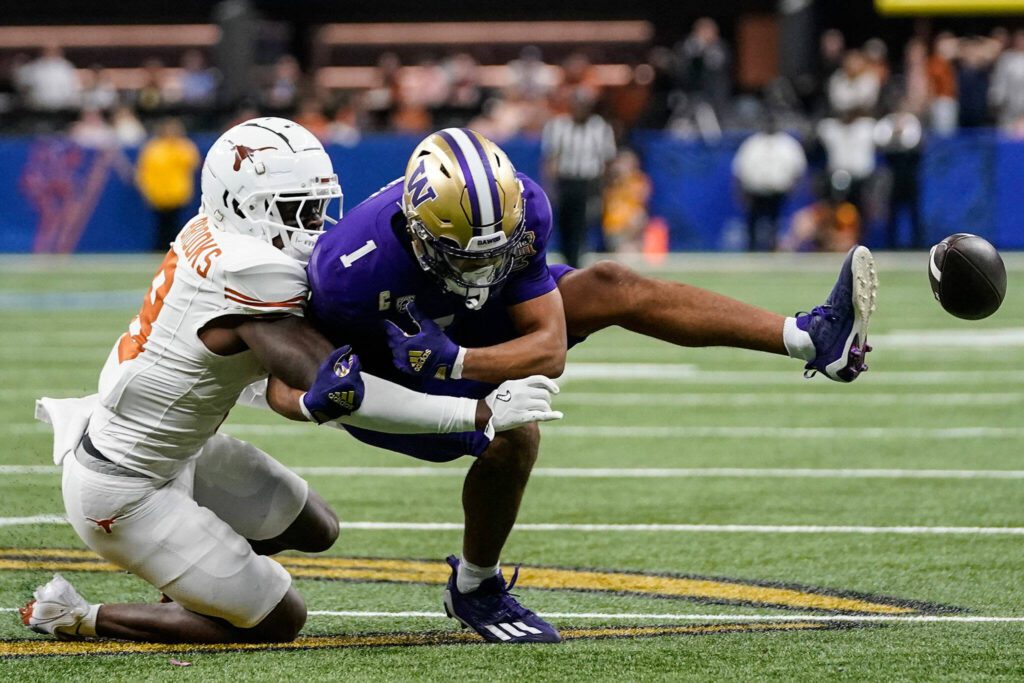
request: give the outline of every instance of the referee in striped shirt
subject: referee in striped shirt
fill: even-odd
[[[572,95],[572,113],[558,116],[548,122],[543,130],[542,145],[547,179],[555,186],[556,219],[561,241],[561,250],[568,266],[578,267],[586,239],[588,227],[594,223],[599,215],[603,180],[607,164],[615,157],[616,148],[613,130],[607,121],[593,111],[594,99],[587,90],[579,88]]]

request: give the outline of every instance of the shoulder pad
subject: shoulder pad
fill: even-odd
[[[308,287],[305,271],[301,264],[270,245],[251,237],[227,234],[223,243],[226,248],[220,264],[221,277],[218,285],[222,287],[225,299],[230,308],[239,308],[242,314],[261,314],[271,312],[300,312],[307,299]]]

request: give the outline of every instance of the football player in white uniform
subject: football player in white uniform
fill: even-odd
[[[236,126],[221,136],[207,155],[202,174],[202,208],[178,235],[146,293],[139,313],[116,343],[101,373],[98,394],[84,399],[40,399],[36,414],[54,426],[54,459],[63,464],[63,496],[69,521],[88,548],[160,589],[168,601],[157,604],[90,604],[60,575],[39,589],[22,611],[23,623],[34,630],[64,638],[97,636],[168,642],[288,641],[294,638],[304,623],[307,610],[288,573],[267,555],[286,549],[316,552],[328,549],[338,536],[335,512],[302,479],[256,447],[216,432],[246,387],[269,376],[268,403],[286,417],[406,433],[501,431],[562,416],[549,406],[557,387],[542,376],[507,383],[484,401],[419,394],[361,372],[359,361],[347,348],[335,349],[302,317],[308,291],[304,267],[333,200],[341,200],[341,190],[327,153],[313,135],[297,124],[281,119],[261,117]]]

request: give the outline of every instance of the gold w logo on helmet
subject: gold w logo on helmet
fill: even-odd
[[[428,349],[423,350],[409,350],[409,362],[414,372],[421,372],[425,364],[432,354],[432,350]]]

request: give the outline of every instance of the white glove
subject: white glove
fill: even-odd
[[[535,375],[523,379],[511,380],[502,383],[496,390],[486,397],[485,401],[493,414],[484,432],[490,438],[494,433],[508,430],[531,423],[557,420],[563,418],[563,412],[552,410],[551,405],[552,396],[560,392],[558,386],[553,380],[541,375]]]

